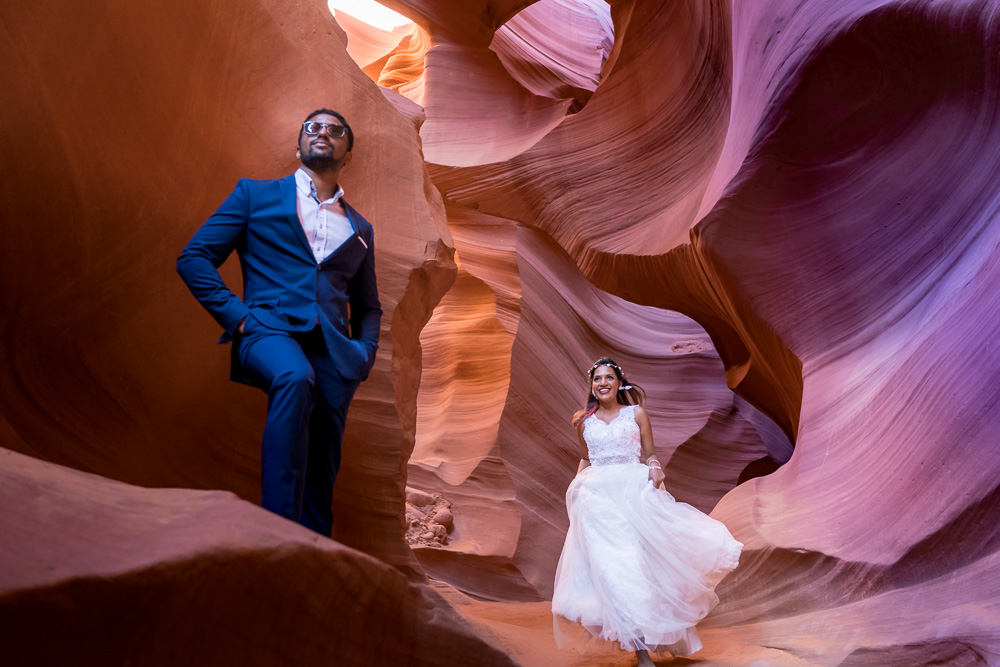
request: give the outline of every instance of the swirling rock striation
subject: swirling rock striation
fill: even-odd
[[[432,166],[432,177],[448,203],[517,222],[555,241],[596,286],[636,304],[680,310],[706,327],[723,361],[729,386],[772,417],[795,442],[795,453],[781,469],[759,478],[748,460],[712,461],[714,450],[677,448],[668,466],[705,470],[687,489],[693,502],[710,508],[713,496],[697,499],[717,480],[749,481],[728,492],[714,511],[748,546],[744,567],[724,585],[724,602],[709,625],[819,664],[934,660],[991,664],[998,661],[995,593],[996,457],[990,453],[998,424],[997,321],[998,202],[996,136],[999,9],[996,2],[863,2],[663,3],[612,2],[616,42],[601,83],[585,107],[511,160],[464,168]],[[500,438],[522,517],[521,533],[535,550],[558,551],[558,530],[559,490],[573,470],[572,444],[538,415],[538,404],[563,415],[571,410],[537,391],[539,367],[568,378],[561,387],[572,387],[573,367],[546,354],[587,336],[564,326],[574,318],[553,304],[582,288],[566,285],[541,297],[545,335],[533,335],[533,294],[558,263],[550,256],[527,270],[532,252],[520,248],[521,314]],[[545,581],[543,560],[520,549],[521,569],[533,583]],[[728,430],[738,443],[742,426],[723,427],[710,418],[696,442],[709,443]],[[756,434],[775,465],[788,449],[764,430]],[[545,446],[532,452],[530,473],[515,463],[519,440]],[[661,360],[669,347],[640,335],[639,353]],[[564,471],[545,486],[535,482],[538,468]],[[922,611],[902,618],[891,610],[915,606]],[[628,329],[622,305],[612,327]],[[547,453],[563,438],[561,462]],[[679,469],[673,484],[685,487]]]
[[[567,420],[585,396],[582,370],[597,356],[610,353],[647,389],[658,447],[676,495],[722,518],[748,547],[741,566],[721,587],[722,603],[705,624],[707,660],[725,664],[759,658],[778,664],[1000,664],[996,437],[999,421],[1000,160],[997,156],[1000,4],[994,0],[760,0],[612,1],[613,45],[584,67],[565,43],[608,44],[602,21],[574,23],[565,35],[542,29],[543,2],[386,0],[416,23],[401,39],[370,35],[365,49],[350,47],[331,19],[307,2],[260,2],[239,13],[183,2],[156,9],[110,0],[95,11],[62,3],[58,21],[37,7],[3,6],[5,83],[2,143],[6,245],[0,266],[3,306],[0,438],[13,449],[125,481],[152,486],[224,487],[254,500],[262,397],[237,387],[221,388],[226,354],[211,347],[212,326],[171,275],[172,257],[239,175],[275,176],[290,169],[294,136],[286,121],[335,96],[359,128],[360,144],[346,191],[379,227],[379,274],[387,312],[378,366],[352,409],[345,469],[338,490],[337,537],[419,576],[417,561],[432,576],[511,610],[521,629],[499,622],[492,603],[459,605],[477,634],[500,628],[512,656],[548,639],[543,608],[566,522],[562,494],[575,469],[579,449]],[[448,544],[408,551],[402,539],[405,484],[441,495],[454,515]]]

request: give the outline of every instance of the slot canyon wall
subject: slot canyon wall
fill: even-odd
[[[530,664],[566,525],[563,497],[579,456],[569,417],[585,396],[584,371],[596,357],[609,353],[646,389],[660,455],[675,495],[724,521],[746,546],[740,568],[720,586],[721,604],[704,623],[708,662],[839,665],[1000,664],[1000,380],[1000,153],[1000,2],[980,0],[612,0],[385,0],[415,24],[384,32],[307,0],[264,0],[225,7],[185,0],[160,7],[101,0],[90,4],[7,2],[0,10],[3,248],[0,263],[0,476],[0,630],[14,652],[58,662],[78,651],[113,662],[155,654],[162,662],[214,655],[258,665],[279,652],[294,662],[336,657],[348,664]],[[174,260],[188,238],[242,176],[269,178],[292,172],[298,121],[319,105],[341,109],[359,137],[344,185],[349,200],[376,224],[379,286],[385,312],[378,362],[351,408],[331,543],[255,508],[265,396],[228,381],[228,347],[215,345],[219,332],[174,274]],[[455,524],[442,543],[406,544],[406,486],[448,501]],[[537,627],[505,635],[454,599],[463,594],[532,613]],[[198,627],[223,615],[226,654]],[[329,636],[294,629],[298,617],[340,628]],[[65,628],[66,642],[41,642],[40,628]],[[239,271],[230,261],[223,276],[238,285]],[[291,620],[269,624],[274,606]]]

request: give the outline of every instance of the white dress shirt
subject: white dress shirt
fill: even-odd
[[[344,193],[340,186],[331,198],[321,202],[318,198],[316,187],[309,175],[300,167],[295,173],[297,197],[297,210],[298,216],[317,263],[321,262],[354,234],[353,229],[340,200]]]

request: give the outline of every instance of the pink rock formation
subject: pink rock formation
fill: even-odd
[[[583,105],[600,83],[600,73],[613,47],[613,29],[609,5],[602,0],[587,3],[576,0],[540,0],[528,6],[497,29],[490,47],[496,53],[510,74],[525,88],[535,94],[555,98],[575,98]]]
[[[611,28],[607,5],[603,0],[576,2],[569,0],[543,0],[511,18],[508,23],[498,22],[492,41],[484,39],[484,24],[471,31],[457,31],[438,26],[428,17],[415,16],[417,23],[430,29],[434,36],[415,26],[412,34],[393,48],[384,34],[375,45],[371,27],[362,27],[350,16],[341,23],[353,42],[360,44],[351,56],[381,85],[398,91],[425,108],[426,120],[421,129],[425,157],[430,163],[463,166],[491,163],[515,157],[533,145],[561,122],[566,113],[581,108],[598,84],[601,70],[611,48]],[[464,12],[474,9],[475,3],[462,8],[465,19],[449,16],[448,26],[493,15],[494,7],[476,19]],[[385,53],[374,68],[370,63],[380,50]],[[560,25],[559,33],[551,32],[551,25]],[[415,13],[401,9],[407,16]]]
[[[476,632],[523,662],[576,660],[551,651],[545,604],[566,522],[562,494],[576,467],[577,446],[567,421],[584,397],[583,369],[600,354],[612,354],[647,391],[658,448],[675,494],[724,520],[747,547],[740,569],[722,584],[722,603],[705,624],[706,664],[1000,664],[996,436],[1000,421],[1000,332],[997,132],[1000,6],[996,0],[760,0],[612,1],[613,47],[595,77],[568,43],[607,44],[600,20],[574,23],[563,32],[543,28],[550,9],[515,0],[385,0],[417,25],[397,41],[376,35],[353,47],[321,6],[263,0],[235,14],[185,1],[154,9],[108,0],[99,7],[4,5],[3,82],[8,101],[2,113],[4,248],[0,271],[4,310],[0,437],[8,448],[141,486],[225,487],[254,502],[262,396],[225,383],[225,350],[212,346],[213,327],[172,274],[175,252],[241,175],[274,176],[291,170],[295,119],[320,104],[336,104],[355,120],[361,137],[346,191],[379,227],[379,277],[387,312],[378,366],[352,409],[345,469],[337,490],[337,538],[419,576],[418,569],[489,602],[476,603],[439,584]],[[410,553],[403,540],[406,483],[451,505],[453,532]],[[93,555],[76,541],[28,532],[19,543],[59,547],[78,573]],[[0,602],[45,601],[43,584],[21,571]],[[325,543],[301,559],[347,569],[360,557]],[[174,551],[199,563],[227,536],[208,533]],[[120,560],[100,573],[113,590],[128,591]],[[5,562],[23,564],[27,552],[4,546]],[[129,490],[136,502],[174,492]],[[28,524],[7,499],[1,512]],[[394,600],[419,595],[400,583]]]
[[[749,546],[744,567],[725,584],[725,602],[709,625],[734,627],[745,639],[823,664],[907,664],[934,659],[957,664],[998,661],[995,582],[996,457],[991,454],[997,422],[997,357],[988,344],[997,330],[997,255],[995,126],[999,13],[996,3],[874,3],[766,2],[729,9],[725,3],[613,3],[616,45],[603,81],[585,108],[510,161],[466,169],[432,167],[434,181],[449,203],[532,227],[561,244],[590,281],[635,303],[681,310],[703,323],[721,353],[729,385],[772,416],[796,442],[796,454],[784,468],[730,492],[716,511]],[[562,463],[547,458],[561,437],[549,413],[567,414],[571,407],[539,395],[537,369],[573,378],[558,349],[586,338],[565,328],[575,317],[556,305],[579,287],[545,295],[541,317],[559,327],[536,337],[526,325],[530,296],[545,274],[525,272],[527,250],[518,245],[522,311],[498,442],[516,492],[524,544],[513,560],[531,584],[545,579],[537,551],[557,552],[558,538],[544,539],[567,477],[553,479],[552,469],[571,474],[571,446]],[[722,491],[751,452],[714,462],[703,445],[697,456],[681,447],[671,462],[675,484],[683,485],[685,470],[703,469],[688,492]],[[704,432],[686,444],[717,442],[718,432],[743,442],[741,422],[723,428],[709,418]],[[665,346],[642,336],[636,346],[662,360]],[[519,458],[518,442],[533,446],[529,474]],[[780,442],[754,429],[765,450],[781,450]],[[891,613],[921,600],[919,617]]]

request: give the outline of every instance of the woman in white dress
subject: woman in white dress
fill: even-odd
[[[735,540],[724,525],[687,504],[676,501],[663,487],[664,475],[655,454],[649,417],[642,405],[646,394],[636,385],[631,385],[620,367],[612,359],[601,358],[589,370],[590,391],[586,407],[573,417],[582,450],[579,468],[565,495],[570,524],[558,566],[552,603],[557,641],[564,644],[559,625],[563,618],[581,625],[597,638],[617,642],[624,650],[635,651],[639,666],[652,665],[648,651],[688,655],[702,648],[694,626],[719,602],[713,588],[737,565],[742,544]]]

